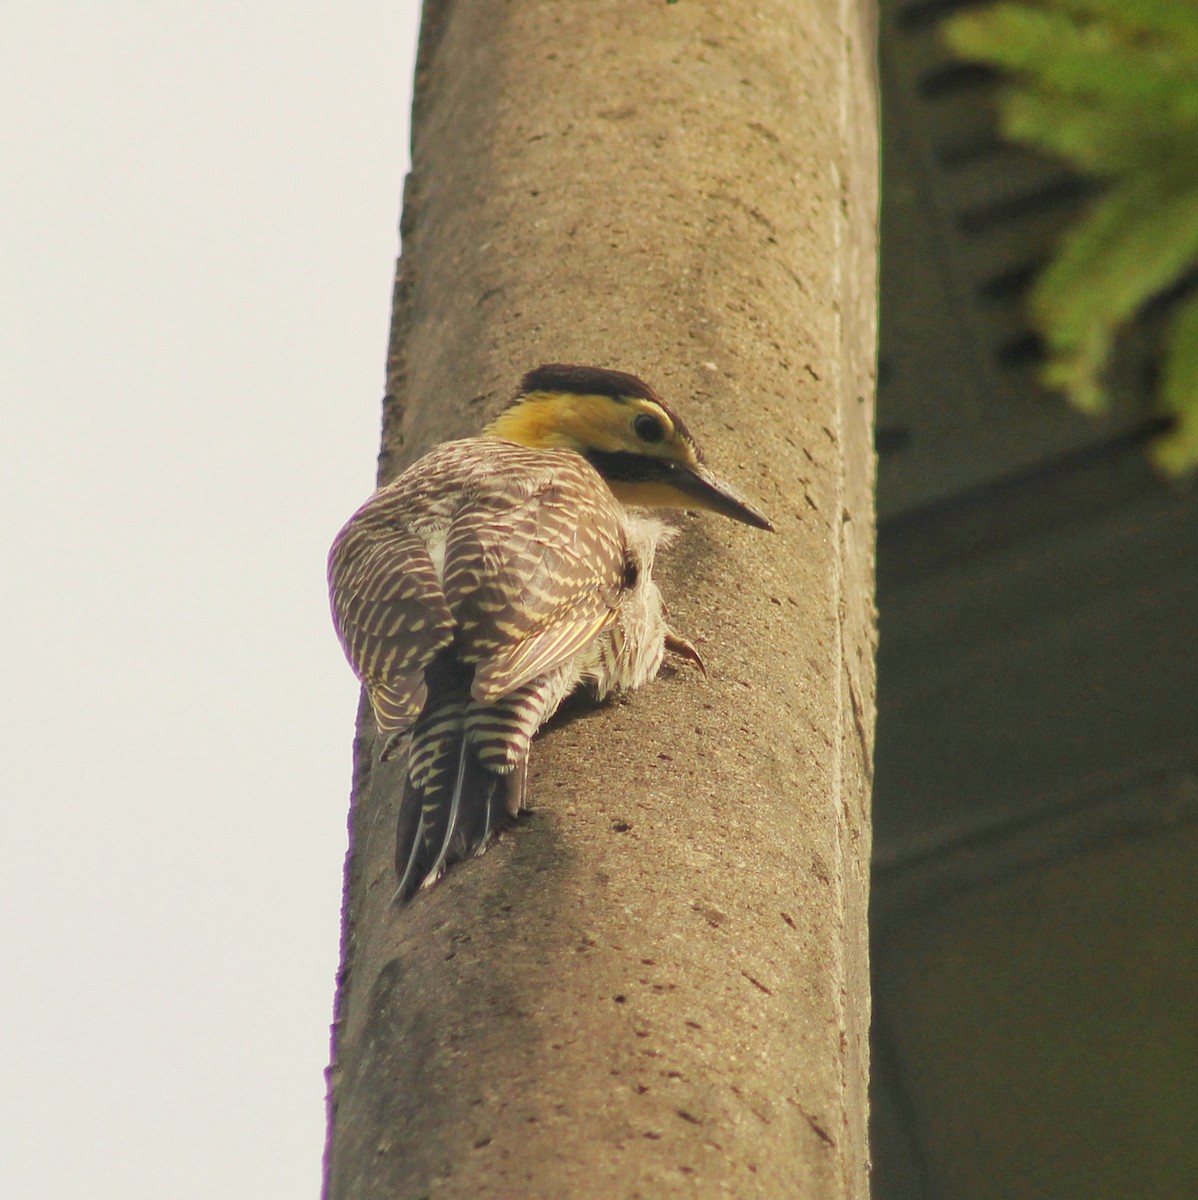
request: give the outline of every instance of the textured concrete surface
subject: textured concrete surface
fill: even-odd
[[[686,531],[660,570],[674,623],[704,651],[710,679],[682,668],[624,702],[559,723],[535,744],[528,792],[535,811],[497,847],[400,911],[390,906],[397,768],[379,765],[370,722],[361,723],[332,1097],[328,1195],[336,1200],[422,1197],[865,1196],[868,995],[866,908],[874,689],[872,390],[874,352],[876,157],[871,25],[854,4],[804,0],[676,4],[605,0],[580,4],[459,0],[426,5],[381,458],[385,478],[439,440],[476,431],[509,397],[522,371],[543,361],[580,361],[638,372],[683,412],[715,467],[769,512],[779,530],[771,536],[711,516],[678,518]]]

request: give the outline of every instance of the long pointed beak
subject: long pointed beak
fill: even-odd
[[[712,511],[757,528],[773,531],[774,527],[771,521],[728,484],[715,476],[703,466],[688,467],[676,466],[670,477],[670,482],[678,491],[694,501],[695,506]]]

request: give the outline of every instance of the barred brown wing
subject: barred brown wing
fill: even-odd
[[[621,509],[600,476],[582,457],[570,451],[533,449],[492,439],[468,439],[438,446],[390,485],[377,491],[340,533],[331,552],[329,570],[335,625],[352,666],[369,690],[381,730],[402,732],[419,714],[427,696],[424,674],[438,651],[451,646],[459,660],[475,668],[472,693],[477,700],[494,700],[570,660],[612,624],[625,582],[626,552]]]
[[[463,660],[477,664],[472,692],[476,700],[493,700],[571,659],[614,621],[625,574],[625,551],[620,510],[604,483],[582,458],[565,452],[512,449],[535,460],[526,465],[518,495],[509,478],[474,494],[470,507],[455,517],[446,545],[444,585],[446,597],[459,625],[459,652]]]
[[[329,573],[334,622],[349,661],[369,692],[380,731],[401,732],[419,715],[425,700],[424,670],[438,651],[452,640],[454,623],[424,541],[409,528],[391,525],[374,509],[386,511],[390,499],[384,492],[371,499],[339,535],[330,554]]]

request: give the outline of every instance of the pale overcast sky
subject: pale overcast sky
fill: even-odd
[[[372,486],[419,4],[412,0],[102,3],[7,0],[0,94],[0,331],[2,620],[0,902],[0,1194],[7,1200],[286,1200],[318,1194],[356,687],[330,629],[323,575],[327,543]]]

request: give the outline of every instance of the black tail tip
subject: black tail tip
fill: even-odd
[[[393,900],[405,904],[421,889],[433,887],[452,866],[485,853],[495,842],[499,833],[513,824],[523,793],[524,772],[522,763],[512,774],[499,774],[472,760],[465,775],[458,803],[454,804],[452,791],[443,796],[427,794],[408,785],[401,805],[397,825],[395,865],[399,884]]]

